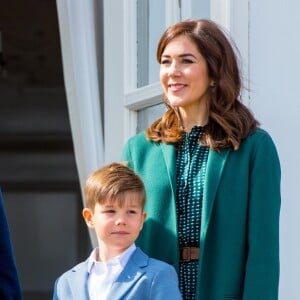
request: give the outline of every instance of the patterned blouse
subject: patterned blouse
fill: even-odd
[[[209,148],[200,145],[199,140],[204,131],[204,127],[194,126],[190,133],[184,133],[182,141],[178,144],[177,151],[176,165],[177,175],[177,195],[176,200],[177,220],[179,247],[199,247],[201,219],[203,192]],[[198,261],[191,261],[187,262],[180,262],[179,275],[179,283],[182,294],[184,300],[191,300],[195,299],[196,291],[196,283],[198,267]]]

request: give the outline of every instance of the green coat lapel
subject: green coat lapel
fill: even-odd
[[[171,186],[172,191],[175,199],[176,195],[176,146],[175,148],[174,144],[170,144],[160,143],[163,155],[163,156],[168,172],[169,179]]]
[[[206,180],[204,191],[202,218],[201,230],[200,237],[200,248],[204,249],[204,246],[207,232],[210,221],[215,199],[219,184],[221,179],[225,164],[227,160],[230,150],[222,150],[220,153],[210,149],[208,158]],[[166,165],[168,172],[169,179],[173,194],[172,200],[175,201],[176,193],[176,148],[172,145],[161,143],[161,147],[164,161]],[[175,211],[170,214],[172,215],[176,215],[176,211]],[[204,252],[200,252],[202,257],[203,253]],[[176,223],[176,218],[174,220]]]
[[[223,150],[219,153],[211,149],[210,148],[208,157],[206,179],[204,187],[204,191],[202,211],[201,229],[200,236],[200,256],[199,265],[198,282],[201,282],[207,275],[205,270],[204,272],[202,267],[205,253],[205,246],[208,228],[210,223],[211,219],[212,212],[215,201],[216,195],[223,172],[225,164],[227,160],[229,154],[229,150]],[[200,295],[200,291],[197,287],[196,299],[200,299],[202,296]],[[215,288],[211,293],[212,294],[216,293],[217,294],[219,293],[219,289]],[[210,255],[209,250],[206,255]],[[217,295],[217,297],[213,299],[220,299]]]
[[[226,149],[219,152],[210,149],[209,153],[207,167],[206,184],[205,184],[203,204],[202,220],[201,233],[201,239],[205,236],[207,231],[216,194],[218,187],[227,158],[230,150]],[[161,143],[161,147],[163,155],[164,160],[167,167],[168,173],[169,178],[175,200],[176,194],[176,149],[173,145]]]
[[[202,241],[205,236],[207,231],[211,216],[212,209],[213,207],[216,194],[225,164],[229,154],[229,150],[222,150],[220,153],[210,149],[209,152],[207,167],[206,181],[204,189],[203,209],[202,213],[201,236]]]
[[[202,220],[201,233],[201,239],[205,236],[207,231],[216,194],[225,164],[230,150],[226,149],[219,152],[210,149],[209,153],[207,167],[206,184],[205,184],[203,204]],[[168,173],[169,178],[175,200],[176,194],[176,149],[173,145],[161,143],[161,147],[163,155],[164,160],[167,167]]]

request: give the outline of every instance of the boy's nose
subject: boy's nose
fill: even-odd
[[[125,225],[126,223],[125,218],[123,217],[118,217],[116,220],[116,225]]]

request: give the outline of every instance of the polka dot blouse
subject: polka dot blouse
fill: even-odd
[[[177,179],[177,194],[176,201],[177,217],[178,235],[179,247],[199,247],[201,219],[203,192],[209,148],[200,145],[199,141],[204,131],[204,127],[194,126],[190,133],[184,133],[182,141],[178,144],[177,151],[176,165]],[[180,262],[179,275],[179,283],[182,294],[184,300],[190,300],[195,299],[196,289],[196,282],[198,267],[198,261],[192,261],[188,262]]]

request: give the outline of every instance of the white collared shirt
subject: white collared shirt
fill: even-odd
[[[89,296],[91,300],[106,300],[109,292],[113,283],[114,283],[118,276],[124,268],[133,252],[134,252],[136,248],[135,244],[133,244],[121,254],[117,256],[106,262],[101,262],[97,261],[97,257],[99,257],[100,248],[95,248],[92,252],[88,260],[88,270],[89,274],[88,281],[88,290]]]

